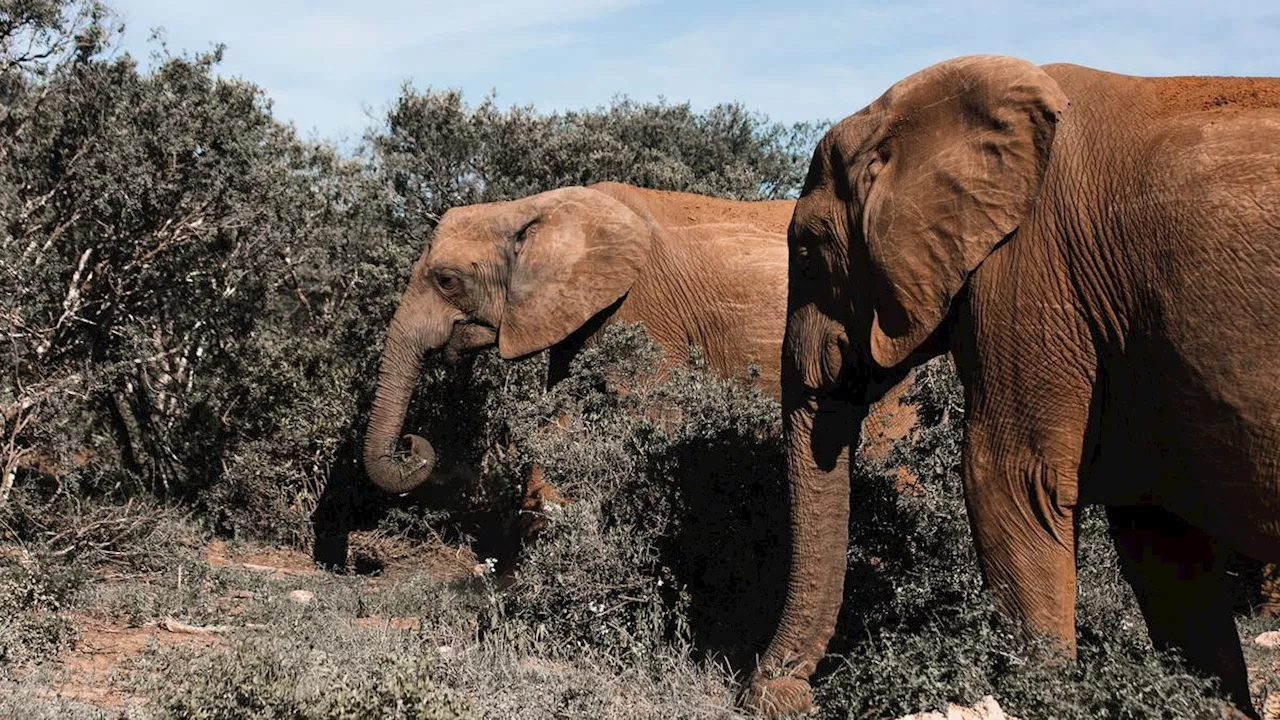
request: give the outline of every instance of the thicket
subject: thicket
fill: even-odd
[[[689,106],[618,101],[607,107],[569,113],[541,113],[530,107],[501,109],[492,97],[470,107],[457,92],[405,88],[357,155],[346,158],[327,145],[304,142],[271,115],[269,98],[251,82],[216,75],[222,50],[176,56],[161,44],[148,66],[109,51],[120,29],[106,6],[77,0],[5,0],[0,9],[0,288],[3,453],[5,489],[53,480],[79,494],[155,497],[192,504],[220,530],[304,542],[310,533],[305,523],[336,467],[354,459],[353,442],[363,425],[385,326],[410,270],[443,210],[457,204],[507,199],[568,184],[612,180],[738,197],[776,197],[796,190],[813,129],[776,125],[733,104],[695,113]]]

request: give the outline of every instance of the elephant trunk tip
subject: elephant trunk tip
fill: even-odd
[[[425,438],[411,434],[407,434],[402,437],[408,444],[407,452],[393,446],[383,449],[374,444],[366,448],[366,470],[370,478],[379,488],[394,494],[403,495],[417,488],[428,480],[436,463],[436,454],[431,444]]]

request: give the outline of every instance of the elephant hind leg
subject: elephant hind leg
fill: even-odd
[[[1153,645],[1159,649],[1171,649],[1180,652],[1192,669],[1204,675],[1219,678],[1234,704],[1249,717],[1258,717],[1252,705],[1243,655],[1237,631],[1233,621],[1230,594],[1225,574],[1226,554],[1207,534],[1162,508],[1149,506],[1118,506],[1107,509],[1111,534],[1119,555],[1123,572],[1134,591],[1144,616]]]
[[[1262,616],[1272,618],[1280,617],[1280,564],[1267,563],[1260,570],[1260,579],[1258,585],[1255,612]]]
[[[519,542],[526,544],[533,542],[548,525],[547,507],[552,504],[559,505],[567,504],[569,500],[556,486],[545,480],[542,466],[534,466],[526,480],[524,495],[522,501],[518,524]]]

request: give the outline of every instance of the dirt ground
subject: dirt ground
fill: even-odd
[[[39,692],[39,697],[74,701],[107,710],[109,717],[124,717],[131,706],[145,706],[146,699],[130,691],[132,675],[138,672],[136,660],[149,650],[185,645],[195,652],[228,644],[227,633],[252,631],[255,626],[238,622],[247,605],[264,593],[295,602],[311,602],[315,592],[294,587],[305,584],[323,591],[326,573],[315,566],[309,554],[289,548],[234,545],[216,540],[203,549],[203,563],[216,573],[233,572],[263,579],[257,591],[229,589],[213,600],[218,613],[211,623],[193,624],[169,618],[135,624],[124,617],[112,615],[110,608],[87,605],[63,615],[77,631],[74,642],[62,653]],[[459,581],[485,573],[487,567],[468,551],[440,544],[424,546],[359,532],[352,537],[351,554],[382,570],[358,580],[370,593],[386,582],[421,573],[441,582]],[[1243,621],[1242,640],[1255,687],[1259,690],[1266,679],[1280,677],[1280,633],[1256,635],[1256,629],[1276,626],[1274,621]],[[419,631],[419,617],[373,615],[349,618],[351,625],[382,633]],[[98,579],[99,588],[109,590],[113,584],[147,583],[147,577]],[[1272,696],[1263,711],[1266,719],[1280,720],[1280,698]]]
[[[131,675],[136,672],[135,662],[146,650],[185,645],[196,651],[226,644],[225,635],[238,629],[254,630],[252,625],[236,625],[236,621],[258,594],[247,590],[232,590],[216,597],[215,605],[221,612],[220,622],[199,625],[168,618],[136,624],[124,617],[112,616],[111,608],[90,605],[62,615],[75,628],[75,641],[61,654],[38,695],[44,698],[68,700],[123,714],[129,706],[143,705],[147,700],[129,691]],[[468,550],[439,544],[425,546],[365,533],[354,533],[351,540],[351,556],[379,570],[361,579],[369,591],[402,576],[424,573],[439,582],[452,582],[483,574],[487,568]],[[323,580],[325,572],[316,566],[309,554],[291,548],[236,545],[220,540],[210,543],[203,551],[203,561],[212,570],[240,570],[261,576],[272,590],[295,602],[308,602],[315,596],[311,590],[286,590],[300,579]],[[352,616],[351,624],[372,630],[408,632],[420,629],[419,617]],[[95,587],[109,595],[113,585],[124,587],[149,583],[148,577],[121,578],[108,576],[94,580]]]

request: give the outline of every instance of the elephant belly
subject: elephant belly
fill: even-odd
[[[1276,338],[1280,337],[1280,222],[1280,156],[1274,143],[1280,139],[1280,112],[1255,112],[1186,118],[1171,126],[1162,152],[1153,153],[1147,189],[1135,199],[1143,206],[1129,227],[1134,232],[1116,245],[1124,248],[1133,301],[1123,359],[1113,357],[1114,371],[1126,384],[1113,383],[1111,394],[1117,401],[1112,427],[1132,444],[1132,471],[1145,475],[1159,503],[1222,540],[1260,559],[1280,560],[1280,364]]]
[[[1100,428],[1099,442],[1082,501],[1112,505],[1153,504],[1162,506],[1229,545],[1258,559],[1280,562],[1280,407],[1276,402],[1280,394],[1263,390],[1271,386],[1265,367],[1253,366],[1253,379],[1236,378],[1226,387],[1205,381],[1207,369],[1186,362],[1171,363],[1166,359],[1164,365],[1144,363],[1141,372],[1121,373],[1125,384],[1110,391]]]

